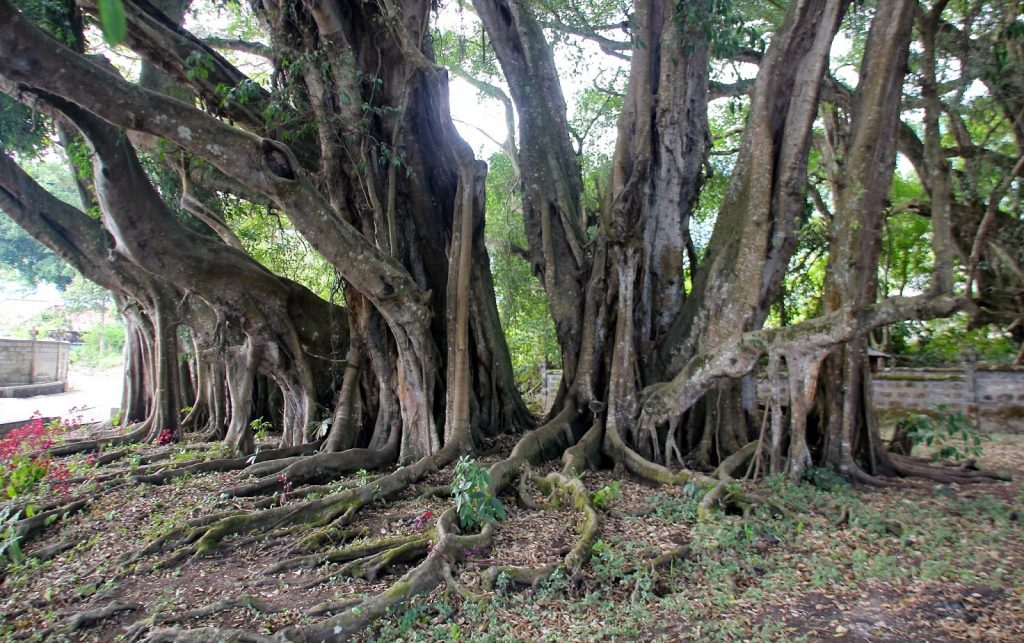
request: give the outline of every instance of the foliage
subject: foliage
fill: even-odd
[[[250,426],[253,432],[255,439],[259,441],[265,440],[269,437],[269,433],[273,427],[272,423],[265,420],[262,416],[255,419],[250,422]]]
[[[77,366],[83,366],[91,368],[106,368],[121,365],[123,358],[122,354],[125,341],[125,329],[119,320],[114,319],[102,325],[97,324],[82,334],[83,344],[74,348],[72,355],[72,362]]]
[[[79,427],[80,417],[69,420],[56,420],[45,424],[43,418],[36,414],[28,424],[10,431],[0,442],[0,486],[7,497],[13,499],[31,493],[44,484],[51,489],[62,492],[66,490],[69,471],[66,463],[54,461],[47,450],[60,441],[67,432]]]
[[[125,38],[127,31],[126,17],[122,0],[99,0],[98,5],[101,27],[105,41],[111,45],[120,44]]]
[[[35,286],[45,282],[52,283],[59,288],[65,287],[71,280],[71,273],[66,264],[12,221],[7,215],[0,213],[0,275],[30,286]]]
[[[613,502],[622,498],[621,485],[621,481],[615,481],[610,484],[602,487],[593,493],[591,497],[591,503],[597,509],[604,510],[608,509]]]
[[[16,510],[10,505],[0,507],[0,566],[6,561],[16,564],[23,560],[23,555],[21,551],[20,542],[17,533],[14,528],[14,524],[21,518],[21,512]]]
[[[467,456],[462,456],[456,464],[451,485],[451,492],[460,523],[464,529],[477,529],[482,526],[504,519],[506,512],[501,502],[489,491],[492,481],[488,469],[480,465]]]
[[[934,461],[945,460],[959,461],[968,458],[976,458],[982,455],[982,441],[990,438],[973,428],[967,418],[961,413],[946,413],[944,408],[940,407],[940,413],[935,417],[923,414],[908,414],[899,422],[915,445],[925,445],[936,449],[931,456]]]

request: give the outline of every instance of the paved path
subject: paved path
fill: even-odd
[[[28,420],[37,410],[43,417],[67,417],[80,414],[72,409],[79,409],[83,421],[92,422],[109,419],[112,410],[120,406],[122,387],[122,372],[120,368],[100,371],[76,369],[72,364],[69,375],[69,390],[61,394],[36,396],[27,398],[0,398],[0,424],[15,421]]]

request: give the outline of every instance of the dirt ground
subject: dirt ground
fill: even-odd
[[[397,610],[362,635],[368,640],[599,640],[1024,641],[1024,535],[1020,532],[1024,499],[1024,436],[996,435],[978,464],[1012,474],[1013,482],[990,482],[961,486],[906,479],[886,488],[853,488],[821,471],[813,484],[792,485],[781,478],[745,484],[753,492],[776,499],[794,513],[789,519],[758,511],[748,518],[718,514],[698,518],[696,499],[689,488],[655,488],[635,480],[618,480],[610,471],[590,472],[582,478],[590,492],[603,491],[600,540],[584,575],[570,579],[558,574],[536,588],[514,588],[502,582],[490,593],[481,588],[481,574],[492,565],[540,565],[559,562],[575,540],[577,516],[568,507],[519,508],[513,495],[501,497],[509,516],[498,525],[494,542],[454,568],[460,582],[487,600],[479,604],[440,588]],[[171,454],[163,466],[176,466],[221,454],[216,447],[188,443],[171,447],[141,447],[103,468],[89,464],[84,455],[69,458],[76,481],[61,500],[88,499],[85,509],[59,520],[23,547],[27,553],[61,550],[44,562],[32,559],[7,568],[0,586],[1,636],[9,640],[101,641],[142,640],[161,627],[223,627],[268,635],[289,624],[312,622],[351,607],[352,600],[384,590],[408,567],[398,564],[373,579],[343,577],[340,562],[266,573],[269,566],[295,555],[295,543],[305,532],[234,536],[209,555],[173,558],[176,546],[154,547],[151,555],[131,556],[191,519],[218,512],[254,509],[258,502],[299,506],[301,488],[267,498],[223,498],[220,491],[245,479],[241,471],[192,475],[158,486],[103,479],[99,476],[133,474],[148,453]],[[355,542],[426,533],[418,516],[441,513],[451,500],[421,497],[422,489],[449,481],[451,471],[440,471],[401,497],[367,506],[352,525],[361,530]],[[660,553],[687,545],[688,553],[657,572],[631,570]],[[105,607],[122,608],[94,622],[75,616]],[[225,607],[179,622],[193,609]],[[369,474],[361,473],[336,485],[365,483]]]

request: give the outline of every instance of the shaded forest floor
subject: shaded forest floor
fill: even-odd
[[[1024,436],[996,435],[978,464],[1012,474],[1014,482],[962,486],[903,480],[897,488],[853,488],[822,472],[814,484],[792,485],[778,478],[752,485],[794,511],[794,518],[724,516],[698,519],[698,501],[686,488],[656,488],[603,471],[587,473],[582,479],[603,509],[600,540],[582,578],[557,575],[533,590],[498,586],[485,603],[474,603],[441,588],[406,605],[363,635],[374,640],[829,640],[894,641],[917,640],[1024,640]],[[192,517],[252,506],[264,499],[220,498],[220,490],[242,482],[239,472],[186,476],[164,486],[128,484],[100,494],[84,512],[66,518],[26,546],[27,552],[66,541],[75,546],[42,563],[32,559],[9,568],[0,585],[1,637],[10,640],[111,641],[145,637],[146,629],[132,624],[150,623],[223,600],[250,596],[245,605],[175,624],[180,627],[229,626],[267,634],[295,622],[311,622],[310,608],[382,591],[405,569],[400,566],[378,579],[331,578],[332,565],[266,576],[264,570],[287,555],[289,547],[279,542],[228,540],[217,553],[154,571],[144,569],[157,559],[147,556],[128,568],[120,558]],[[499,525],[492,548],[479,551],[453,569],[465,585],[478,592],[481,572],[492,565],[534,565],[560,562],[575,540],[574,515],[568,508],[521,509],[511,495],[502,499],[510,515]],[[367,507],[355,522],[370,537],[413,534],[423,528],[425,512],[438,516],[450,500],[419,497],[424,488],[449,482],[451,471],[441,471],[397,500]],[[100,469],[87,464],[84,456],[71,457],[73,473],[88,478],[120,468],[130,471],[141,455],[169,447],[138,447],[131,456]],[[94,625],[67,632],[72,615],[116,602],[132,607]],[[690,554],[656,573],[627,571],[634,565],[684,544]],[[173,447],[173,462],[220,455],[219,447],[185,443]],[[72,496],[90,490],[88,479],[70,488]],[[365,471],[337,484],[365,482]],[[296,502],[279,493],[276,503]]]

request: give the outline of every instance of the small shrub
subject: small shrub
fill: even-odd
[[[477,529],[482,526],[503,519],[506,513],[502,503],[488,491],[492,482],[489,471],[467,456],[462,456],[456,465],[451,486],[451,492],[461,525],[465,529]]]
[[[13,525],[18,521],[21,516],[21,512],[13,511],[11,506],[6,506],[0,509],[0,566],[6,562],[17,564],[23,560],[19,539]]]
[[[254,434],[254,438],[258,441],[266,440],[269,436],[269,432],[273,428],[271,423],[267,421],[266,422],[262,416],[253,420],[250,425]]]
[[[0,443],[0,486],[9,498],[16,498],[35,490],[45,482],[51,488],[61,492],[66,491],[70,472],[65,462],[56,462],[47,451],[62,438],[65,433],[77,427],[77,421],[66,422],[58,419],[46,425],[37,413],[29,423],[8,433]]]
[[[946,413],[940,406],[940,414],[936,417],[920,414],[910,414],[900,421],[906,434],[915,445],[923,444],[936,449],[931,456],[934,461],[947,460],[958,461],[973,457],[980,457],[982,453],[982,441],[990,438],[974,429],[963,413]]]
[[[607,510],[613,502],[622,498],[621,485],[620,481],[613,481],[610,485],[606,485],[594,492],[591,498],[591,502],[594,507],[600,510]]]
[[[808,469],[805,474],[806,480],[816,487],[825,491],[832,492],[849,487],[847,480],[829,464]]]

